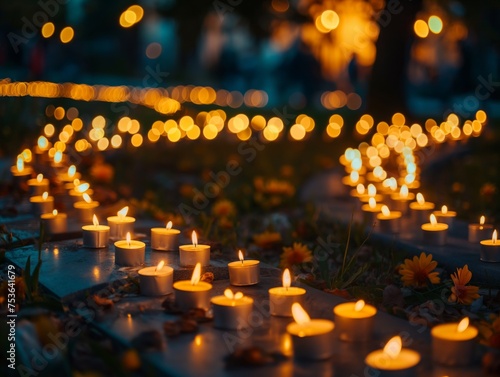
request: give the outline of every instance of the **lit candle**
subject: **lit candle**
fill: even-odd
[[[283,287],[276,287],[269,289],[270,311],[270,315],[290,317],[292,316],[291,306],[296,302],[302,304],[306,291],[305,289],[298,287],[291,287],[291,277],[289,269],[284,270],[282,280]]]
[[[88,195],[92,195],[93,191],[90,187],[89,183],[84,182],[84,183],[78,181],[78,184],[74,186],[74,188],[69,191],[70,198],[74,201],[72,202],[80,201],[84,193],[87,193]]]
[[[379,225],[379,230],[384,233],[399,233],[400,229],[400,220],[403,214],[399,211],[390,211],[386,205],[381,206],[381,213],[377,213],[377,218]]]
[[[212,285],[206,282],[200,282],[201,274],[201,264],[197,263],[193,271],[191,280],[184,280],[178,281],[173,284],[173,288],[175,293],[175,303],[183,310],[188,310],[194,308],[200,308],[208,310],[210,306],[210,292],[212,288]]]
[[[186,267],[193,266],[199,263],[203,266],[209,266],[210,262],[210,246],[208,245],[198,244],[197,234],[194,230],[192,233],[192,245],[182,245],[179,247],[180,259],[180,266]]]
[[[492,238],[490,239],[480,241],[481,246],[480,257],[481,260],[487,262],[500,262],[500,243],[497,239],[498,235],[497,234],[497,230],[494,230],[492,234]]]
[[[37,215],[39,215],[52,212],[54,208],[54,198],[53,196],[49,196],[48,192],[44,192],[42,195],[30,197],[30,201],[32,205],[33,212]]]
[[[337,305],[333,310],[335,317],[336,332],[341,340],[350,341],[368,341],[372,337],[374,318],[378,310],[373,306],[367,304],[362,300],[355,302],[349,302]]]
[[[62,151],[58,150],[57,150],[54,155],[53,160],[51,163],[51,166],[55,168],[63,168],[63,164],[62,163],[65,156],[64,155]]]
[[[165,266],[163,260],[158,263],[158,266],[147,267],[143,268],[138,271],[140,282],[140,291],[142,295],[149,296],[160,296],[169,294],[173,292],[173,267]]]
[[[427,244],[434,245],[442,246],[446,244],[446,240],[448,225],[444,223],[438,223],[436,218],[434,214],[430,214],[430,222],[421,225],[422,233],[422,238],[423,242]]]
[[[22,178],[26,178],[32,174],[32,170],[31,167],[26,167],[24,164],[24,160],[22,156],[23,155],[19,155],[16,161],[16,165],[11,167],[11,173],[12,173],[14,177]]]
[[[49,190],[49,180],[46,178],[44,178],[43,174],[38,174],[36,178],[37,179],[29,179],[27,182],[30,189],[30,194],[33,196],[39,196],[43,194],[43,192],[45,192]]]
[[[432,338],[432,354],[434,361],[447,366],[465,366],[471,364],[475,356],[475,351],[476,339],[478,332],[477,328],[469,325],[469,318],[465,317],[458,323],[450,323],[438,325],[432,328],[431,332]]]
[[[144,264],[145,254],[145,243],[141,241],[131,240],[131,234],[127,232],[125,240],[116,241],[114,244],[115,248],[115,263],[122,266],[136,266]]]
[[[260,262],[257,260],[245,260],[243,254],[240,249],[238,254],[239,258],[239,261],[232,262],[228,263],[228,268],[230,284],[237,286],[242,286],[253,285],[259,283],[260,267]]]
[[[159,228],[159,227],[151,229],[151,248],[155,250],[162,250],[166,251],[175,250],[177,243],[177,238],[180,233],[180,231],[176,229],[172,229],[172,221],[168,221],[165,228]]]
[[[73,204],[73,206],[76,210],[78,215],[79,220],[84,223],[91,221],[96,209],[99,205],[99,202],[92,200],[88,193],[84,192],[82,196],[83,201],[78,201]]]
[[[52,234],[65,233],[67,230],[67,215],[64,213],[60,213],[55,209],[50,213],[46,213],[41,215],[41,220],[44,225],[44,231],[48,234]]]
[[[415,370],[415,366],[419,363],[421,358],[419,353],[413,350],[402,348],[402,341],[400,336],[395,336],[388,341],[384,348],[372,352],[367,355],[364,362],[371,368],[375,369],[378,373],[377,376],[381,377],[388,376],[401,377],[414,375]]]
[[[83,246],[89,248],[104,248],[108,246],[109,234],[109,226],[104,225],[100,225],[96,216],[94,214],[93,219],[93,225],[86,225],[82,227],[83,235]]]
[[[493,229],[493,225],[485,223],[486,219],[485,216],[481,216],[478,224],[469,224],[468,229],[468,240],[473,243],[477,243],[484,239],[487,239],[491,233]]]
[[[377,194],[377,190],[375,186],[376,185],[370,184],[367,186],[366,193],[362,195],[361,194],[359,198],[362,203],[369,203],[369,201],[372,197],[376,202],[379,202],[383,200],[383,196],[379,194]]]
[[[352,171],[351,171],[349,175],[342,178],[342,183],[348,186],[354,187],[355,186],[359,183],[362,183],[363,179],[364,178],[361,178],[358,171],[354,170]]]
[[[397,210],[401,211],[402,213],[406,213],[408,208],[408,202],[412,201],[415,197],[414,193],[409,192],[408,186],[405,184],[403,184],[400,189],[399,193],[394,193],[390,196],[393,203],[394,208]]]
[[[253,308],[253,304],[254,300],[250,297],[244,296],[242,292],[233,293],[230,289],[226,289],[223,295],[216,296],[211,299],[213,309],[214,325],[217,328],[232,330],[236,330],[246,328],[249,326],[249,321]]]
[[[370,197],[372,198],[369,198],[368,204],[363,204],[361,208],[363,212],[365,222],[372,222],[376,219],[376,214],[380,212],[382,208],[382,204],[376,202],[375,197]]]
[[[287,325],[287,333],[291,334],[293,347],[294,357],[299,359],[316,360],[322,360],[331,357],[333,353],[333,344],[332,333],[335,326],[332,321],[324,319],[310,319],[308,314],[299,303],[292,303],[292,315],[295,321]]]
[[[446,205],[443,205],[440,211],[435,211],[433,212],[437,219],[442,222],[445,223],[451,228],[453,224],[454,218],[456,217],[457,213],[454,211],[450,211]]]
[[[110,226],[110,239],[123,239],[127,233],[134,234],[134,228],[135,218],[127,215],[129,208],[130,207],[126,206],[117,212],[117,216],[112,216],[107,218],[108,225]]]
[[[411,210],[413,220],[418,224],[423,224],[428,218],[435,206],[434,203],[426,202],[424,197],[420,192],[416,196],[416,201],[409,204],[409,207]]]
[[[356,187],[356,188],[351,190],[350,193],[351,196],[354,197],[358,198],[364,195],[366,191],[366,190],[365,186],[361,183],[359,183]]]
[[[76,179],[80,179],[81,177],[80,173],[77,172],[76,169],[75,165],[71,165],[67,170],[66,172],[58,174],[58,178],[63,182],[72,182]]]

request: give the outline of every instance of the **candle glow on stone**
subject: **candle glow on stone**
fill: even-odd
[[[201,275],[201,264],[199,263],[197,263],[193,271],[192,276],[190,281],[193,286],[197,285],[200,281]]]

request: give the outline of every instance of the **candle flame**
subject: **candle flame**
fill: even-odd
[[[363,184],[359,183],[356,188],[358,194],[360,195],[364,194],[365,190],[365,186]]]
[[[193,271],[193,273],[191,279],[191,285],[196,285],[199,283],[201,276],[201,264],[199,263],[197,263]]]
[[[94,226],[98,226],[99,224],[99,222],[95,214],[93,216],[93,224]]]
[[[224,292],[224,296],[229,299],[234,300],[240,300],[244,296],[242,292],[239,292],[233,293],[231,289],[227,288]]]
[[[39,148],[43,150],[43,149],[47,148],[48,144],[48,140],[43,136],[40,136],[37,141],[37,144]]]
[[[405,184],[403,184],[400,189],[400,197],[405,199],[407,198],[409,194],[409,190],[407,185]]]
[[[166,225],[166,229],[171,229],[173,224],[172,221],[169,221]]]
[[[400,354],[402,346],[402,340],[400,336],[395,336],[389,340],[383,349],[383,353],[387,356],[392,359],[394,359]]]
[[[58,214],[57,208],[56,210],[55,208],[52,212],[53,216],[57,216]]]
[[[388,207],[389,206],[383,205],[381,209],[382,214],[385,216],[390,216],[390,211]]]
[[[162,259],[158,264],[155,270],[155,272],[160,271],[164,266],[165,263]]]
[[[76,167],[75,165],[71,165],[68,169],[68,177],[72,178],[76,173]]]
[[[195,248],[198,244],[198,240],[196,232],[193,229],[192,236],[192,243],[194,246]]]
[[[397,188],[397,182],[395,178],[393,177],[389,179],[389,188],[393,191],[395,191]]]
[[[308,314],[299,303],[295,302],[296,303],[293,303],[291,308],[293,319],[294,317],[295,322],[299,324],[300,325],[310,322],[310,318]]]
[[[354,311],[356,312],[360,312],[364,307],[365,305],[365,301],[363,300],[358,300],[355,305],[354,307]]]
[[[122,219],[127,215],[129,208],[130,207],[126,206],[124,207],[120,210],[117,213],[118,217],[121,219]]]
[[[485,223],[485,219],[486,221],[485,216],[481,216],[480,219],[479,223],[481,224],[479,225],[484,225]]]
[[[369,206],[371,209],[375,209],[376,207],[376,201],[374,197],[370,197],[368,202]]]
[[[62,152],[58,150],[54,155],[54,162],[56,163],[60,163],[62,160],[62,156],[63,156]]]
[[[437,220],[435,215],[433,214],[431,214],[430,217],[430,223],[433,225],[437,225]]]
[[[468,327],[470,322],[468,317],[466,317],[462,319],[457,326],[457,332],[460,333],[464,332]]]
[[[354,183],[358,182],[359,178],[359,173],[356,171],[352,171],[350,174],[350,178],[353,183]]]
[[[79,191],[77,192],[82,193],[88,190],[90,186],[89,183],[82,183],[84,184],[80,184],[76,187],[76,191]]]
[[[495,244],[497,243],[497,239],[498,235],[497,234],[497,230],[495,229],[492,235],[492,243]]]
[[[17,160],[16,167],[18,172],[22,172],[24,169],[24,159],[23,161],[22,157],[18,157]]]
[[[417,193],[416,199],[418,203],[419,204],[421,205],[425,203],[425,199],[423,195],[421,193]]]
[[[371,198],[372,197],[376,195],[376,191],[377,191],[375,186],[373,184],[369,184],[368,187],[368,194]]]
[[[92,199],[90,197],[87,193],[83,193],[83,198],[86,203],[91,203]]]
[[[242,263],[242,265],[244,261],[244,257],[243,254],[241,250],[239,250],[238,255],[239,259]]]
[[[441,209],[441,213],[443,214],[447,214],[448,212],[448,207],[445,205],[443,205]]]
[[[45,202],[48,198],[48,192],[44,192],[42,195],[42,198]]]
[[[43,174],[38,174],[36,179],[38,183],[41,183],[43,179]]]
[[[284,288],[287,289],[291,286],[291,277],[290,272],[288,268],[286,268],[283,273],[282,279],[283,285]]]

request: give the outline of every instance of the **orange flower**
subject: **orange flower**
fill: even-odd
[[[283,252],[281,256],[281,267],[290,267],[296,264],[300,264],[306,262],[312,261],[312,254],[310,250],[309,250],[307,246],[300,243],[294,243],[292,247],[283,247]]]
[[[255,234],[253,237],[254,243],[258,246],[264,248],[272,246],[272,244],[276,243],[281,242],[281,234],[278,232],[272,232],[266,231],[260,234]]]
[[[426,287],[429,282],[433,284],[437,284],[441,281],[437,272],[431,272],[437,267],[437,262],[432,260],[432,254],[426,255],[423,251],[419,257],[415,256],[411,259],[405,259],[404,263],[400,266],[399,272],[402,276],[401,280],[402,280],[404,286]]]
[[[231,217],[235,215],[236,213],[236,209],[234,204],[230,201],[226,199],[221,199],[216,202],[212,207],[212,214],[217,217]]]
[[[467,264],[462,268],[457,268],[457,272],[451,275],[454,285],[451,289],[452,292],[449,298],[449,302],[455,302],[460,303],[465,305],[469,305],[476,299],[480,297],[478,293],[479,287],[475,286],[467,286],[472,277],[472,272],[470,272]]]

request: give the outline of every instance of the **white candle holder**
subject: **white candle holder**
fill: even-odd
[[[358,311],[356,307],[359,303],[349,302],[335,306],[333,310],[335,317],[335,322],[336,332],[341,340],[352,342],[364,342],[371,339],[373,332],[374,319],[377,312],[376,308],[370,305],[363,305]]]
[[[53,211],[54,207],[54,197],[52,196],[47,196],[44,200],[43,196],[34,196],[30,198],[30,200],[32,207],[33,213],[36,215],[41,215],[45,213],[50,213]]]
[[[270,314],[274,316],[291,317],[292,315],[291,308],[294,303],[298,303],[302,305],[304,301],[306,290],[302,288],[298,287],[275,287],[268,290],[269,295],[270,305]]]
[[[44,231],[48,234],[56,234],[65,233],[67,230],[67,215],[64,213],[54,213],[45,213],[40,216],[41,220],[44,225]]]
[[[311,360],[324,360],[330,358],[333,354],[333,331],[335,326],[333,322],[325,319],[314,319],[305,324],[300,324],[295,322],[291,323],[287,326],[287,332],[291,335],[294,353],[294,357],[298,359]]]
[[[179,246],[179,254],[180,260],[179,264],[183,267],[192,267],[199,263],[203,266],[210,266],[210,246],[208,245],[196,244],[198,245],[183,245]]]
[[[140,291],[142,295],[149,296],[160,296],[167,295],[173,292],[173,268],[168,266],[164,266],[158,271],[156,266],[151,267],[147,267],[143,268],[138,271],[140,283]]]
[[[134,234],[134,228],[135,218],[128,216],[112,216],[107,218],[108,225],[110,228],[110,238],[113,240],[121,240],[125,239],[127,233]]]
[[[103,225],[87,225],[82,227],[83,235],[83,246],[87,248],[104,248],[108,246],[109,238],[109,226]]]
[[[426,223],[421,226],[422,232],[422,241],[426,244],[431,245],[442,246],[446,245],[448,225],[443,223],[434,224]]]
[[[245,286],[254,285],[259,283],[260,275],[260,262],[257,260],[245,260],[241,261],[237,261],[228,263],[228,268],[230,284],[236,286]]]
[[[174,282],[173,287],[175,295],[175,301],[178,307],[182,310],[187,310],[195,308],[201,308],[207,311],[210,307],[210,301],[212,285],[201,281],[194,285],[188,280]]]
[[[419,353],[410,349],[401,348],[401,337],[395,337],[389,341],[393,343],[393,339],[399,338],[399,350],[389,349],[387,352],[397,351],[393,356],[386,353],[386,348],[373,351],[365,357],[365,364],[371,369],[367,371],[370,375],[384,377],[413,377],[416,373],[416,367],[420,361],[421,358]]]
[[[174,251],[177,247],[177,241],[180,231],[176,229],[158,228],[151,228],[151,249],[159,251]]]
[[[431,331],[432,339],[432,352],[433,360],[437,363],[448,366],[466,366],[471,364],[474,360],[475,355],[476,339],[478,332],[476,328],[471,326],[467,328],[464,332],[458,333],[456,329],[457,327],[456,322],[434,326]]]
[[[115,263],[122,266],[139,266],[144,264],[145,256],[145,243],[140,241],[134,240],[126,241],[128,240],[123,240],[114,242],[115,250]]]
[[[480,257],[481,261],[488,262],[500,262],[500,243],[497,238],[497,233],[496,229],[493,233],[492,238],[483,240],[480,242],[481,246],[480,251]]]
[[[92,221],[93,214],[94,214],[96,209],[99,205],[99,202],[95,201],[90,201],[92,202],[88,203],[84,201],[78,201],[73,204],[73,207],[76,209],[78,218],[80,222],[85,223]]]
[[[237,330],[249,327],[249,321],[253,308],[253,299],[245,296],[239,299],[230,299],[225,296],[221,295],[212,298],[211,301],[213,309],[214,323],[214,327],[222,329],[233,330]]]

